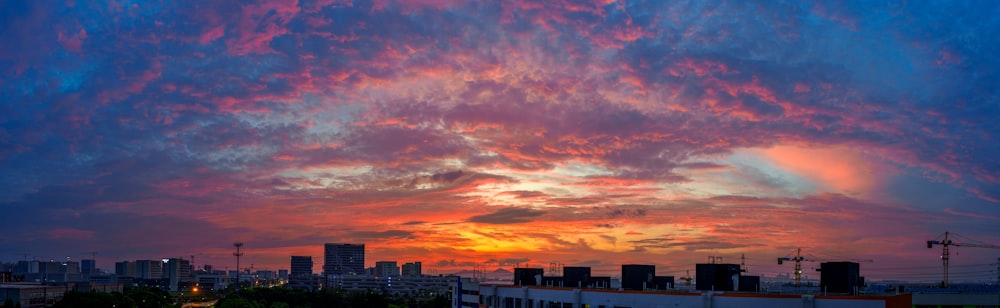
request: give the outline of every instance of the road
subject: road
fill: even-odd
[[[199,302],[185,303],[182,307],[182,308],[203,307],[211,307],[215,305],[216,304],[218,300],[215,300],[211,301]]]

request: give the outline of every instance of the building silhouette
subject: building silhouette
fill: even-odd
[[[80,269],[82,274],[86,275],[95,274],[97,273],[96,262],[94,259],[83,259],[80,263],[81,268]]]
[[[313,261],[311,256],[291,256],[290,263],[290,271],[288,279],[288,283],[289,287],[293,288],[314,289],[315,287],[313,276]]]
[[[169,286],[169,290],[175,292],[181,289],[181,286],[191,282],[191,268],[190,261],[180,258],[169,258],[162,265],[162,278],[168,282]]]
[[[311,256],[291,256],[290,263],[290,276],[312,276],[313,265],[313,261]]]
[[[136,276],[134,277],[141,279],[162,279],[163,262],[159,260],[136,260],[135,262]]]
[[[386,277],[394,277],[399,276],[399,268],[396,261],[380,261],[375,263],[375,276]]]
[[[418,262],[406,263],[402,265],[402,276],[422,276],[422,262]]]
[[[323,274],[327,276],[358,275],[363,275],[365,271],[365,257],[364,244],[326,243],[324,246],[324,257]]]
[[[115,262],[115,274],[119,276],[136,277],[137,275],[137,262],[131,262],[127,261]]]

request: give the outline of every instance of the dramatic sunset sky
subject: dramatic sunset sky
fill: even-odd
[[[525,2],[274,0],[240,1],[11,1],[0,3],[0,260],[85,258],[97,251],[98,266],[109,269],[114,261],[196,255],[195,263],[233,269],[232,242],[246,241],[244,263],[269,269],[287,268],[289,255],[313,255],[319,272],[323,242],[366,243],[368,266],[379,260],[424,261],[425,272],[448,273],[479,266],[511,269],[515,264],[549,267],[550,262],[593,267],[596,274],[616,275],[622,263],[656,264],[661,274],[679,275],[713,255],[735,263],[745,253],[753,274],[791,273],[792,267],[774,262],[799,246],[813,257],[873,259],[861,267],[869,278],[939,279],[941,250],[924,245],[948,229],[970,241],[1000,244],[1000,8],[996,1],[773,1]],[[952,273],[962,279],[995,280],[999,249],[954,248]]]

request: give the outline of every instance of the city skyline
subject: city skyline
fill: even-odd
[[[290,256],[312,256],[318,273],[325,243],[366,243],[366,267],[377,261],[422,262],[425,272],[447,273],[483,267],[509,269],[518,264],[584,266],[606,273],[621,264],[649,264],[680,272],[717,255],[732,263],[745,254],[753,271],[790,274],[792,266],[775,262],[800,248],[814,258],[871,259],[860,268],[915,268],[940,273],[942,248],[925,245],[947,231],[970,243],[1000,244],[1000,122],[996,84],[1000,84],[1000,4],[988,1],[893,3],[863,1],[783,3],[744,1],[644,2],[600,0],[563,3],[432,1],[210,1],[50,3],[19,1],[0,3],[0,158],[0,260],[96,258],[98,268],[109,269],[117,261],[196,256],[197,263],[234,267],[232,242],[246,242],[240,265],[287,269]],[[968,279],[991,280],[1000,249],[953,247],[950,266],[971,268]]]

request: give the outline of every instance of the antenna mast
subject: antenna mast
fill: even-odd
[[[233,254],[236,258],[237,275],[236,276],[236,292],[238,295],[240,288],[240,257],[244,255],[245,254],[241,252],[241,247],[243,247],[245,243],[241,242],[237,242],[232,245],[236,248],[236,250]]]

